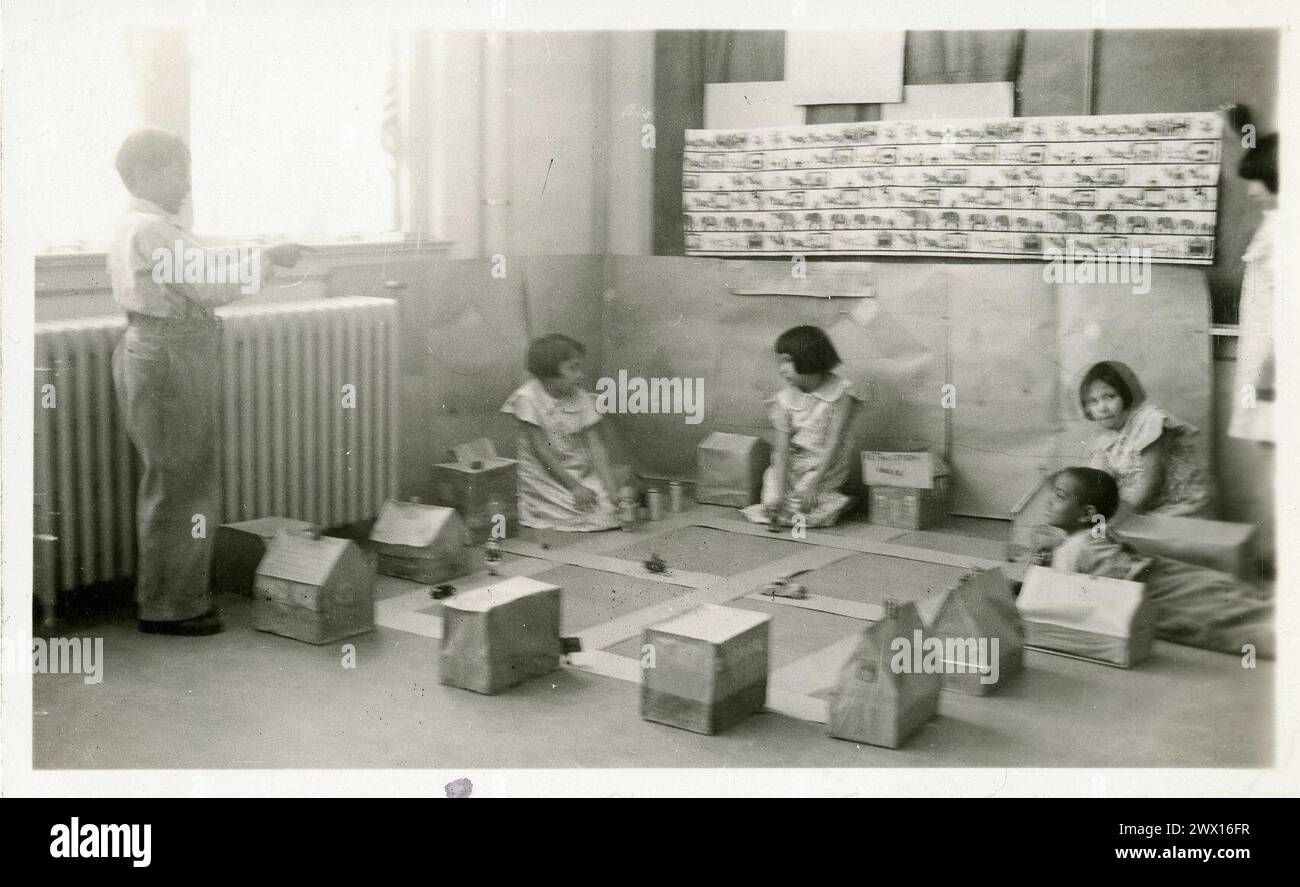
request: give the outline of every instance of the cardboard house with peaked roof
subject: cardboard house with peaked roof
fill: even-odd
[[[380,573],[426,584],[438,583],[470,572],[472,559],[465,525],[456,511],[449,507],[425,505],[420,503],[386,500],[368,538],[377,556],[377,568]]]
[[[829,708],[829,728],[831,737],[891,748],[898,748],[937,713],[941,688],[941,675],[912,667],[912,663],[919,659],[920,651],[915,649],[924,637],[923,624],[914,604],[886,601],[884,619],[863,629],[855,648],[840,670],[831,694]]]
[[[943,689],[985,696],[1001,687],[1022,669],[1024,631],[1014,597],[1007,579],[1000,569],[979,571],[962,578],[957,585],[945,591],[927,634],[943,644]]]
[[[253,624],[256,629],[315,644],[325,644],[374,629],[374,571],[364,553],[350,540],[328,537],[314,538],[282,533],[272,540],[256,571],[254,586]]]

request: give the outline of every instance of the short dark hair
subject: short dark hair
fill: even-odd
[[[135,130],[125,138],[116,155],[115,166],[127,190],[134,192],[134,172],[141,164],[152,169],[161,169],[182,158],[188,160],[190,151],[184,141],[174,133],[158,128],[148,127]]]
[[[1097,513],[1108,519],[1112,517],[1118,509],[1120,501],[1118,486],[1114,478],[1104,471],[1087,467],[1067,467],[1056,473],[1055,477],[1069,477],[1075,482],[1078,496],[1082,504],[1092,506]]]
[[[819,327],[808,325],[793,327],[785,332],[776,340],[775,353],[790,355],[796,371],[802,374],[822,374],[830,372],[842,362],[833,344],[825,332]]]
[[[1133,390],[1118,367],[1112,361],[1103,361],[1093,365],[1084,376],[1079,387],[1079,400],[1084,417],[1091,419],[1086,402],[1089,388],[1096,382],[1102,382],[1115,389],[1120,396],[1126,410],[1131,408],[1135,399]]]
[[[548,334],[534,340],[530,343],[527,354],[527,369],[533,375],[541,379],[558,377],[560,364],[576,356],[585,356],[586,352],[584,346],[576,340],[563,334]]]
[[[1245,180],[1260,180],[1271,193],[1276,194],[1278,190],[1277,151],[1278,145],[1278,133],[1273,133],[1260,138],[1255,145],[1243,154],[1238,165],[1238,175]]]

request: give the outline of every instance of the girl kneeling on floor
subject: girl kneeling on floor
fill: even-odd
[[[816,326],[798,326],[786,331],[776,341],[777,373],[787,384],[772,398],[769,416],[776,433],[771,464],[764,474],[760,504],[745,508],[742,513],[752,522],[791,524],[801,515],[806,527],[832,526],[853,501],[839,491],[849,476],[854,456],[848,437],[858,399],[849,381],[832,371],[842,363],[826,332]]]
[[[597,427],[601,418],[591,394],[582,388],[585,377],[585,348],[569,336],[554,334],[535,339],[529,346],[526,365],[532,377],[510,396],[500,410],[518,419],[518,507],[520,523],[526,527],[578,532],[611,529],[619,526],[613,495],[616,490],[611,465]]]

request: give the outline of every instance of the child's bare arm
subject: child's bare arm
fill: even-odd
[[[851,425],[852,418],[856,409],[856,402],[851,396],[842,398],[843,404],[834,411],[830,428],[828,433],[829,439],[822,457],[817,468],[819,478],[839,458],[844,447],[847,443],[847,432]]]
[[[821,479],[840,456],[856,401],[846,396],[833,412],[826,445],[822,455],[807,481],[802,506],[804,510],[810,512],[816,507]]]
[[[1163,435],[1141,452],[1142,470],[1140,480],[1126,504],[1131,512],[1142,513],[1154,503],[1163,485],[1167,458],[1165,437]]]
[[[586,430],[587,438],[597,475],[601,480],[611,501],[617,501],[617,486],[613,473],[607,449],[602,438],[599,425],[593,425]]]
[[[559,483],[572,492],[582,486],[577,479],[566,469],[562,465],[559,458],[552,448],[545,432],[542,428],[519,420],[525,431],[529,447],[550,475]]]
[[[772,467],[775,479],[773,500],[762,503],[769,508],[779,509],[784,505],[786,480],[786,469],[789,451],[790,435],[788,431],[776,430],[772,459]]]

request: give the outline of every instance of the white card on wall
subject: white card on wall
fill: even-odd
[[[705,99],[704,126],[709,129],[738,129],[768,126],[802,125],[805,121],[804,108],[792,101],[790,86],[786,81],[733,82],[705,84]]]
[[[904,32],[845,32],[789,31],[786,37],[785,78],[790,87],[793,100],[800,105],[824,104],[898,103],[903,100]]]

